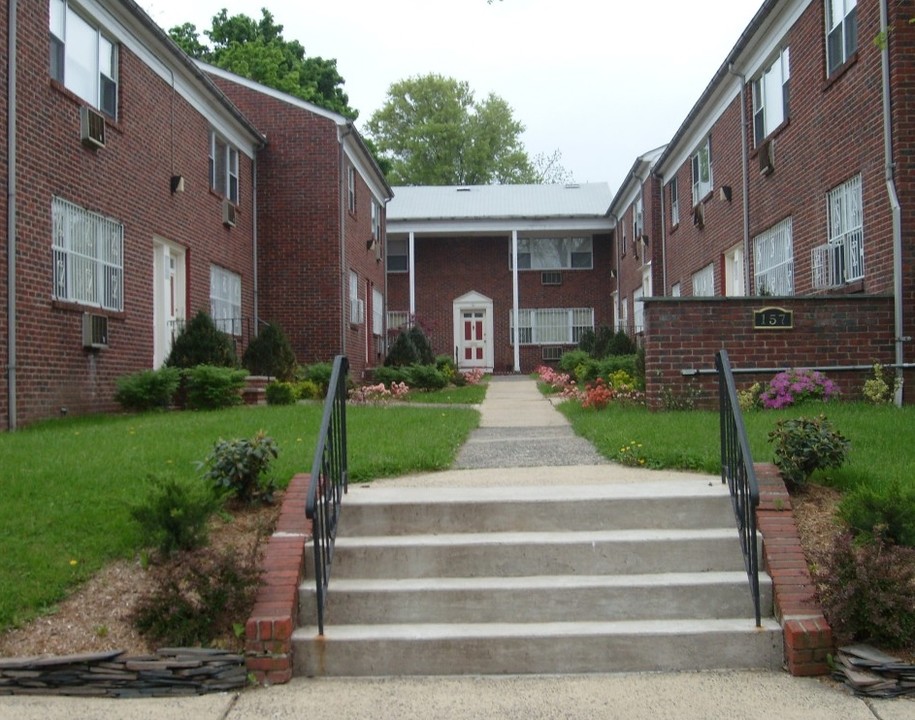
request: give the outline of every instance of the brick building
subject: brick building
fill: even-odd
[[[415,320],[429,335],[435,353],[452,356],[463,370],[478,367],[498,372],[515,371],[529,372],[543,362],[557,359],[563,350],[575,346],[583,331],[613,322],[610,290],[612,220],[606,215],[612,195],[607,184],[597,183],[577,185],[505,185],[450,187],[397,187],[387,216],[388,326],[394,329]],[[516,319],[519,343],[513,342]]]

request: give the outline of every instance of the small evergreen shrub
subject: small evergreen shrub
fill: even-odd
[[[431,365],[413,365],[407,368],[407,379],[406,383],[412,388],[422,390],[434,390],[441,389],[447,386],[448,382],[444,376],[435,366]]]
[[[170,476],[165,478],[151,477],[151,489],[142,503],[130,509],[131,516],[139,525],[143,533],[145,545],[154,547],[166,557],[177,551],[187,551],[202,547],[207,542],[207,522],[219,505],[218,499],[199,480],[193,481],[183,480]]]
[[[299,380],[293,384],[296,400],[321,400],[324,396],[321,386],[310,380]]]
[[[130,618],[138,631],[157,645],[175,647],[210,646],[214,638],[230,635],[235,624],[246,622],[253,608],[260,580],[260,573],[256,560],[256,548],[249,553],[242,553],[230,547],[220,553],[198,551],[177,557],[178,561],[152,569],[155,589],[138,603]]]
[[[618,330],[608,344],[607,355],[633,355],[637,354],[638,350],[636,343],[632,340],[626,332],[622,330]]]
[[[333,372],[333,363],[325,362],[309,364],[299,369],[298,378],[304,381],[309,381],[315,384],[320,390],[318,397],[320,399],[326,396]]]
[[[869,642],[888,648],[910,647],[915,640],[915,550],[892,545],[877,532],[872,542],[857,545],[851,533],[842,533],[834,542],[821,565],[815,567],[813,575],[824,613],[840,643],[855,642]]]
[[[871,538],[876,527],[885,539],[897,545],[915,547],[915,487],[904,485],[897,479],[892,481],[875,485],[859,485],[843,497],[839,507],[839,515],[849,526],[854,534],[860,537]]]
[[[157,370],[146,370],[118,378],[116,385],[115,399],[125,410],[142,412],[157,409],[166,409],[169,405],[178,388],[180,381],[180,369],[169,367],[163,367]]]
[[[248,371],[209,365],[200,365],[184,371],[187,395],[187,406],[192,409],[218,409],[236,405],[242,402],[241,392],[244,386]]]
[[[394,384],[401,383],[405,383],[409,384],[409,372],[407,367],[393,366],[384,366],[375,368],[373,375],[375,380],[389,388]]]
[[[175,339],[165,364],[172,367],[185,368],[192,368],[199,365],[207,365],[236,368],[238,364],[233,341],[227,334],[219,330],[209,315],[203,311],[199,311],[185,326]]]
[[[296,370],[296,358],[290,342],[279,325],[271,323],[261,329],[259,333],[249,344],[243,356],[243,364],[251,374],[274,377],[282,381],[288,381],[293,378]]]
[[[243,503],[251,503],[260,498],[271,501],[275,486],[273,479],[264,477],[271,461],[279,455],[275,441],[260,430],[253,437],[245,439],[219,440],[205,462],[206,469],[205,478],[209,480],[218,494],[233,496]]]
[[[768,441],[774,445],[774,461],[787,485],[792,488],[798,488],[804,485],[816,470],[839,467],[844,463],[851,443],[829,423],[824,414],[814,418],[802,418],[778,421],[775,429],[768,434]]]
[[[387,367],[403,367],[420,363],[420,353],[408,332],[402,331],[396,335],[389,349],[385,359],[384,365]]]
[[[269,405],[290,405],[296,403],[296,388],[292,383],[280,381],[272,381],[266,387],[266,400]]]
[[[435,365],[435,358],[430,341],[426,335],[418,324],[414,324],[407,330],[407,334],[417,350],[418,356],[418,363],[422,365]]]

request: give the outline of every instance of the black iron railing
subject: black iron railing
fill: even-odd
[[[347,491],[348,477],[347,454],[346,407],[347,375],[350,367],[346,356],[337,356],[334,361],[315,453],[306,505],[306,517],[312,521],[316,591],[317,617],[319,632],[323,636],[324,622],[324,612],[334,551],[334,545],[343,494]]]
[[[751,452],[737,396],[736,387],[727,352],[721,349],[716,355],[716,367],[719,383],[722,482],[728,484],[735,514],[755,611],[756,626],[761,626],[761,616],[759,582],[759,565],[757,539],[756,510],[759,503],[759,492]]]

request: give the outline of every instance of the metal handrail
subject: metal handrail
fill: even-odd
[[[314,551],[317,615],[319,634],[324,635],[324,612],[338,522],[343,494],[347,492],[348,478],[346,420],[346,398],[349,363],[345,356],[337,356],[334,361],[317,442],[306,504],[306,517],[312,521],[312,536]]]
[[[722,483],[728,484],[737,523],[739,536],[754,605],[757,628],[761,626],[761,615],[759,583],[759,565],[757,541],[756,509],[759,504],[759,490],[745,426],[738,401],[735,381],[726,349],[716,353],[715,363],[719,381]]]

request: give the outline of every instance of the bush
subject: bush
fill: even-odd
[[[184,377],[186,385],[188,407],[192,409],[219,409],[242,403],[241,393],[248,375],[247,371],[209,365],[200,365],[184,371]]]
[[[459,374],[453,358],[447,355],[440,355],[435,358],[435,366],[443,375],[448,381],[452,381]]]
[[[140,633],[159,645],[178,647],[206,646],[212,644],[213,639],[231,634],[235,624],[245,622],[253,608],[260,579],[256,558],[256,548],[249,553],[242,553],[231,547],[218,554],[202,552],[184,554],[179,561],[153,570],[156,589],[139,602],[131,617],[133,623]]]
[[[905,486],[897,479],[880,485],[860,485],[844,496],[839,507],[839,515],[850,527],[855,534],[867,538],[871,538],[875,528],[887,540],[898,545],[915,547],[915,487]]]
[[[607,355],[633,355],[637,354],[638,350],[636,343],[632,340],[626,332],[622,330],[618,330],[608,344]]]
[[[174,552],[192,550],[207,544],[207,522],[219,505],[218,499],[198,479],[194,481],[180,480],[174,477],[159,478],[151,477],[151,490],[143,502],[131,509],[131,517],[139,524],[144,535],[144,543],[148,546],[154,546],[166,557]]]
[[[862,391],[864,398],[869,402],[873,404],[888,404],[894,402],[895,395],[900,386],[899,378],[895,377],[893,371],[885,368],[877,362],[873,366],[873,377],[865,381]]]
[[[210,316],[203,311],[199,311],[190,322],[188,322],[175,339],[165,364],[170,367],[191,368],[200,365],[206,365],[236,368],[238,364],[233,341],[227,334],[218,330]]]
[[[407,334],[417,350],[418,356],[418,363],[422,365],[435,365],[435,358],[430,341],[419,325],[415,324],[407,330]]]
[[[320,392],[316,399],[321,399],[326,396],[333,372],[333,364],[328,362],[316,363],[300,368],[298,375],[301,380],[308,381],[319,387]]]
[[[843,533],[834,542],[820,567],[815,568],[814,577],[824,612],[840,643],[859,641],[877,644],[888,648],[909,647],[915,640],[915,551],[890,544],[878,535],[872,542],[856,545],[851,533]]]
[[[419,363],[420,361],[420,353],[410,336],[407,332],[401,331],[396,336],[389,349],[383,365],[390,367],[403,367]]]
[[[157,370],[146,370],[119,378],[116,383],[115,399],[124,409],[134,411],[146,411],[156,409],[166,409],[169,405],[178,388],[180,381],[180,371],[176,368],[164,367]]]
[[[302,380],[294,383],[293,387],[296,399],[301,400],[321,400],[324,396],[322,389],[318,384],[310,380]]]
[[[218,440],[205,464],[208,469],[204,476],[212,482],[217,493],[233,495],[242,502],[249,504],[260,497],[270,501],[275,488],[272,479],[263,478],[271,461],[279,455],[275,441],[260,430],[250,439]]]
[[[575,375],[577,368],[582,365],[588,363],[591,359],[590,355],[585,350],[580,349],[564,352],[561,356],[559,362],[559,369],[571,376]]]
[[[640,375],[637,368],[637,355],[631,354],[629,355],[618,355],[606,357],[598,362],[597,369],[597,376],[602,377],[607,380],[615,374],[621,371],[627,373],[633,380],[634,385],[640,389],[644,389],[644,374]]]
[[[798,488],[808,481],[813,472],[822,469],[841,466],[845,461],[850,445],[849,441],[832,427],[823,414],[811,419],[803,417],[796,419],[778,421],[776,428],[768,434],[768,441],[774,445],[774,462],[779,469],[784,480],[789,487]]]
[[[292,383],[280,381],[273,381],[268,384],[266,388],[266,400],[269,405],[290,405],[295,403],[297,398],[296,393],[296,388]]]
[[[423,390],[430,390],[441,389],[447,386],[448,382],[444,375],[433,365],[411,365],[407,370],[407,384],[412,388]]]
[[[296,366],[296,358],[291,345],[279,325],[271,323],[262,328],[257,336],[249,344],[243,356],[243,365],[254,375],[262,375],[276,378],[283,381],[291,380],[295,374]]]
[[[403,383],[408,383],[409,377],[408,368],[396,366],[385,366],[376,368],[373,373],[374,378],[377,382],[382,384],[389,388],[394,384]]]
[[[777,409],[787,407],[795,403],[810,400],[818,400],[827,401],[836,397],[841,393],[839,387],[821,372],[807,369],[793,369],[777,374],[770,382],[769,387],[760,394],[760,402],[765,409]]]

